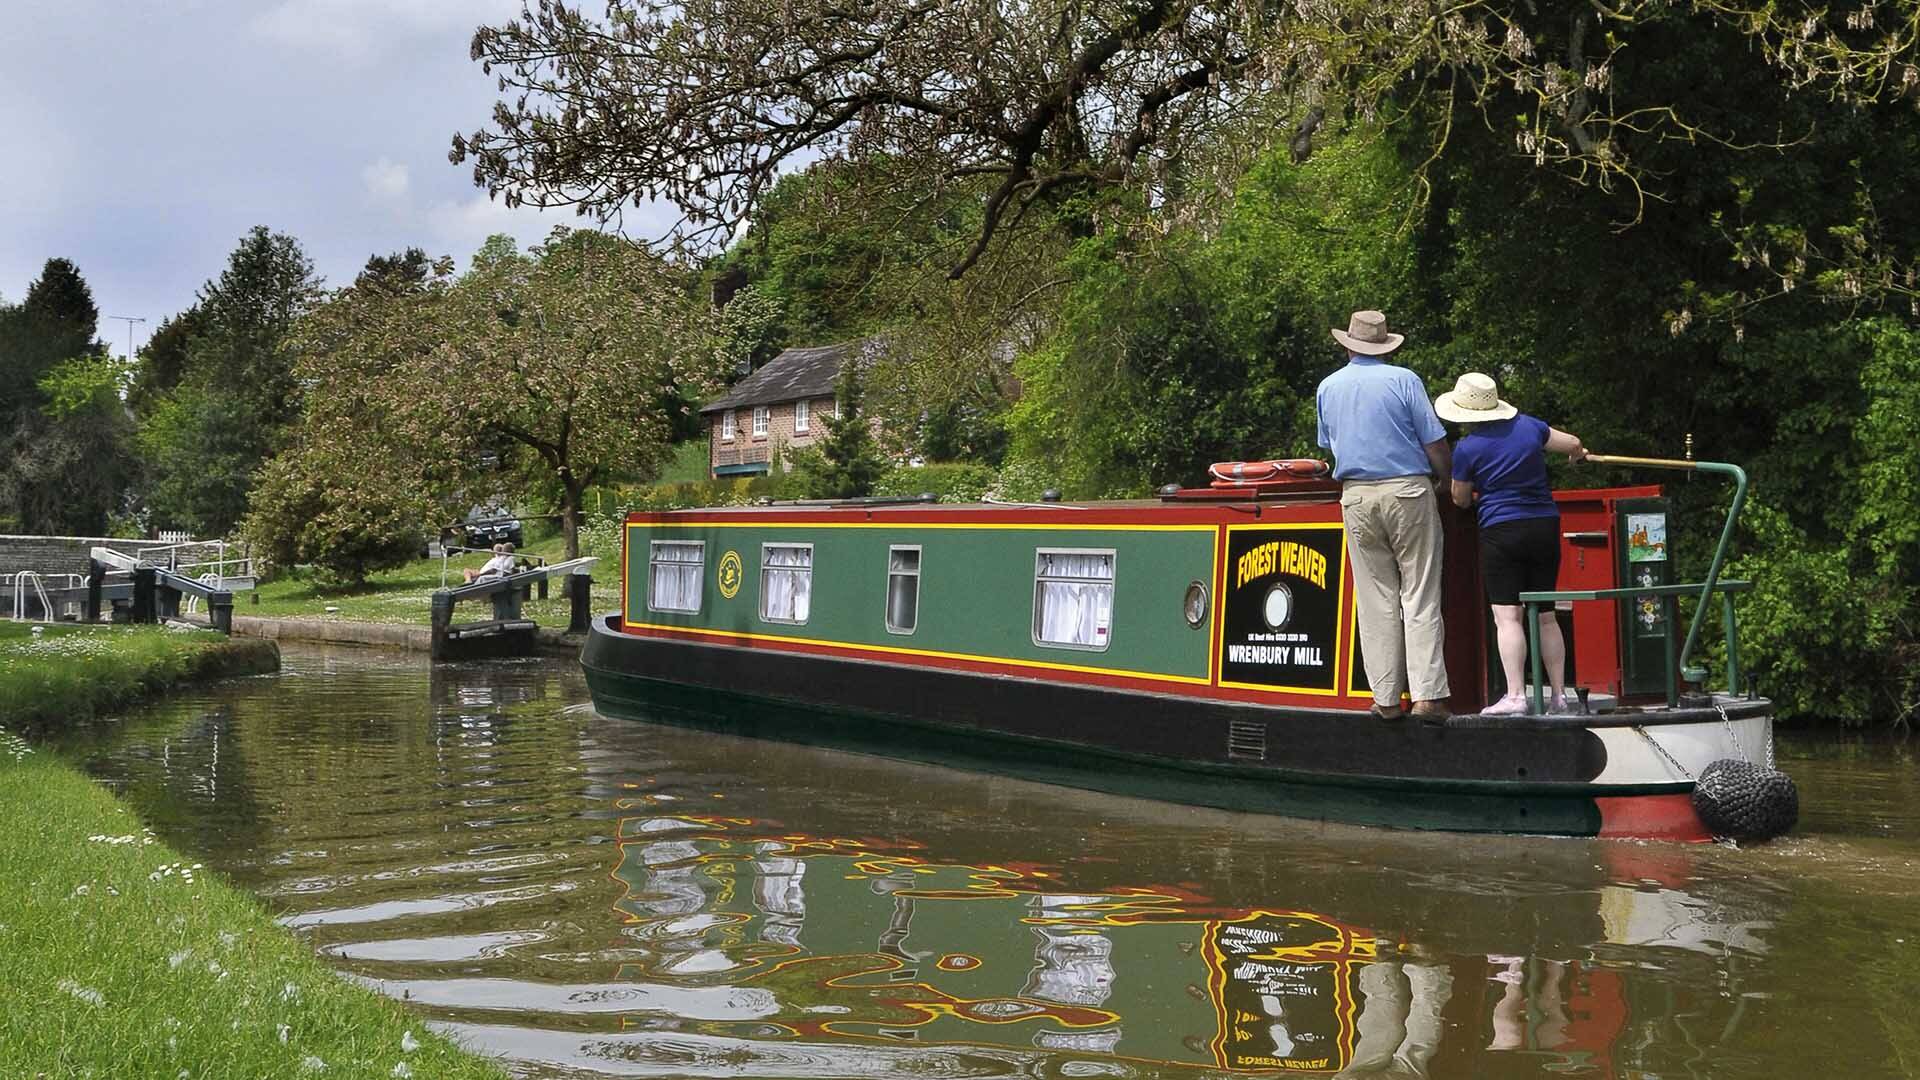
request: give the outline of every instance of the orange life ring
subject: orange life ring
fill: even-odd
[[[1326,462],[1315,459],[1287,459],[1277,460],[1219,462],[1208,466],[1211,478],[1231,484],[1252,484],[1282,480],[1322,477],[1328,475],[1330,471]]]

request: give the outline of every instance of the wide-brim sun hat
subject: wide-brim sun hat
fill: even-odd
[[[1434,401],[1435,412],[1443,420],[1459,423],[1475,423],[1497,421],[1511,418],[1518,414],[1517,408],[1499,397],[1496,382],[1491,376],[1477,372],[1469,372],[1458,379],[1454,390],[1442,393]]]
[[[1377,310],[1360,310],[1351,315],[1348,329],[1344,332],[1336,328],[1330,330],[1331,335],[1352,353],[1373,356],[1385,355],[1397,349],[1404,341],[1404,335],[1389,332],[1386,316]]]

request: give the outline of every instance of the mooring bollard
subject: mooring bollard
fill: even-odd
[[[435,661],[443,659],[446,649],[447,634],[451,624],[454,602],[451,592],[443,589],[433,592],[431,602],[431,631],[430,658]]]
[[[98,560],[89,559],[87,594],[85,605],[85,623],[97,623],[101,616],[103,592],[106,569]]]
[[[152,623],[156,621],[156,609],[157,573],[154,567],[138,566],[133,570],[133,595],[131,605],[130,622],[137,624]]]
[[[568,576],[566,588],[570,601],[570,620],[567,633],[586,633],[590,629],[591,611],[591,577],[586,574],[573,574]]]

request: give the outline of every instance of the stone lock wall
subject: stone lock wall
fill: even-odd
[[[90,549],[95,546],[105,546],[127,554],[170,546],[169,542],[142,539],[19,535],[0,535],[0,573],[9,575],[22,571],[32,571],[45,575],[87,573]],[[215,558],[218,546],[210,542],[179,549],[178,561],[182,563],[197,562]]]

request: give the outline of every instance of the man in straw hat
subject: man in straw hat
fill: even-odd
[[[1375,310],[1353,312],[1348,329],[1330,332],[1348,351],[1349,363],[1323,380],[1318,389],[1319,444],[1334,453],[1334,477],[1343,483],[1341,505],[1352,566],[1361,648],[1377,717],[1399,719],[1403,692],[1411,692],[1414,713],[1429,723],[1444,722],[1450,693],[1443,657],[1444,627],[1441,606],[1442,534],[1433,484],[1450,476],[1451,462],[1446,435],[1417,374],[1383,360],[1403,343],[1403,335],[1389,332],[1385,315]]]

